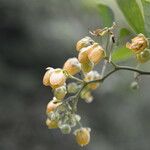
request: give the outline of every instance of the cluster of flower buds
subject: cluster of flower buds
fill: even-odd
[[[86,37],[77,42],[76,46],[76,50],[79,52],[78,59],[81,64],[82,71],[85,73],[87,73],[91,71],[95,65],[99,63],[105,56],[105,52],[103,48],[97,43],[93,41],[90,37]]]
[[[128,42],[126,45],[126,47],[130,49],[136,54],[136,60],[137,58],[138,62],[143,63],[148,62],[146,61],[150,60],[150,53],[148,49],[145,48],[148,48],[149,44],[148,40],[143,34],[139,34],[131,40],[131,43]]]
[[[59,128],[63,134],[68,134],[71,132],[72,128],[76,126],[78,124],[81,126],[80,120],[80,116],[76,114],[76,97],[72,96],[69,95],[72,94],[77,94],[80,90],[82,87],[83,83],[90,82],[94,80],[100,80],[101,76],[97,71],[93,71],[94,66],[100,62],[105,56],[105,52],[103,48],[97,43],[89,37],[85,37],[77,42],[76,47],[77,52],[78,50],[78,57],[69,58],[64,64],[62,68],[56,68],[56,69],[49,67],[46,70],[46,72],[43,78],[43,84],[46,86],[50,86],[52,89],[54,96],[52,100],[47,104],[47,108],[46,111],[47,117],[46,124],[49,129],[52,129]],[[75,130],[74,134],[76,138],[77,143],[81,146],[83,146],[88,144],[90,140],[90,130],[91,129],[87,128],[80,127],[79,129]],[[89,84],[80,92],[79,96],[83,99],[86,101],[85,102],[89,103],[93,101],[93,97],[91,93],[92,90],[94,90],[99,87],[100,83],[97,82],[93,83],[95,82]],[[69,78],[71,79],[77,79],[76,82],[71,82],[67,83]],[[75,74],[82,75],[82,79],[76,78]]]
[[[92,91],[96,89],[101,85],[100,81],[102,81],[112,73],[116,71],[114,70],[111,72],[104,76],[103,75],[105,71],[107,62],[109,63],[117,68],[118,66],[114,64],[111,60],[112,49],[112,45],[115,41],[114,35],[112,31],[116,25],[114,22],[111,28],[107,27],[90,32],[93,36],[103,36],[108,34],[112,40],[108,41],[106,47],[108,48],[107,57],[105,51],[101,45],[97,43],[90,37],[85,37],[78,41],[76,45],[77,57],[69,58],[64,64],[62,68],[57,68],[55,69],[50,67],[46,68],[46,71],[43,78],[43,84],[52,88],[53,94],[53,99],[49,101],[47,105],[46,112],[47,115],[46,124],[49,129],[59,129],[63,134],[67,134],[71,133],[73,127],[79,125],[80,127],[75,130],[74,133],[77,143],[81,146],[87,145],[90,141],[90,128],[82,127],[80,121],[81,117],[77,113],[77,105],[79,97],[85,101],[85,102],[90,103],[93,101]],[[136,56],[136,58],[140,63],[144,63],[150,60],[150,53],[148,49],[149,43],[147,38],[143,34],[139,34],[131,40],[131,43],[128,42],[126,45],[127,48],[133,51]],[[105,58],[105,62],[102,69],[102,73],[100,74],[96,71],[93,70],[96,65],[103,60]],[[131,85],[133,89],[138,89],[138,82],[134,81]],[[71,81],[69,80],[75,80],[75,82]]]

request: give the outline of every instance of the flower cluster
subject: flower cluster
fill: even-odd
[[[76,130],[75,129],[74,135],[76,136],[76,140],[79,145],[83,146],[88,144],[90,140],[90,129],[85,127],[82,127],[80,121],[81,117],[77,114],[76,115],[78,97],[73,96],[69,95],[74,94],[79,94],[80,97],[88,103],[92,102],[93,98],[92,93],[91,95],[91,90],[94,90],[99,87],[100,83],[92,83],[87,86],[79,93],[78,93],[80,88],[81,89],[84,82],[86,83],[95,80],[101,79],[101,75],[96,71],[93,70],[94,66],[96,66],[100,61],[104,59],[105,55],[105,52],[103,48],[97,43],[89,37],[85,37],[77,42],[76,47],[76,49],[78,53],[78,57],[69,58],[64,64],[62,68],[57,68],[55,69],[50,67],[46,68],[46,72],[43,78],[43,83],[45,86],[49,86],[52,88],[54,96],[53,98],[47,105],[46,113],[47,115],[46,125],[47,125],[49,129],[59,128],[63,134],[68,134],[71,132],[72,128],[76,126],[77,124],[81,126]],[[82,80],[78,78],[75,77],[80,75],[84,76],[83,77]],[[78,82],[69,82],[70,80],[69,79],[75,80]],[[66,98],[68,94],[68,96],[70,96],[71,97]]]
[[[51,67],[46,68],[46,71],[43,78],[43,84],[52,88],[53,94],[53,99],[48,102],[46,110],[47,117],[46,122],[47,128],[52,129],[59,128],[63,134],[67,134],[71,133],[73,127],[79,126],[80,127],[75,129],[74,133],[76,141],[80,146],[86,146],[90,141],[90,128],[86,127],[82,127],[82,125],[80,121],[81,119],[80,115],[77,114],[77,105],[79,98],[83,99],[85,102],[90,103],[93,101],[92,91],[98,88],[101,84],[101,82],[114,72],[123,68],[120,68],[111,61],[111,49],[107,50],[107,57],[106,52],[102,46],[98,43],[94,41],[91,37],[85,37],[77,42],[76,47],[77,57],[69,58],[64,64],[62,68],[57,68],[55,69]],[[126,47],[132,50],[136,56],[137,60],[141,63],[147,62],[150,58],[150,52],[146,49],[149,44],[147,38],[142,34],[140,34],[131,40],[131,43],[126,43]],[[114,25],[110,28],[105,28],[102,30],[97,30],[92,32],[92,35],[98,36],[102,36],[108,34],[111,39],[112,43],[114,43],[114,36],[112,31],[114,27]],[[113,70],[105,76],[103,76],[107,62],[114,66],[114,70]],[[102,72],[101,74],[97,71],[93,69],[100,61],[101,63],[103,59],[105,62],[102,68]],[[125,70],[129,70],[138,71],[130,68],[125,67]],[[133,86],[135,87],[135,82]],[[110,47],[112,46],[107,46]]]

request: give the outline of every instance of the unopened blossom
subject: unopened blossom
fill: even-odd
[[[69,58],[64,64],[63,69],[67,71],[70,75],[74,75],[78,73],[78,71],[79,73],[81,69],[81,65],[76,57],[72,57],[74,58]]]

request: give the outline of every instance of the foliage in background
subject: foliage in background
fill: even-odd
[[[142,11],[139,6],[139,5],[136,0],[116,0],[116,2],[129,25],[129,29],[131,26],[132,30],[124,28],[120,29],[119,38],[120,39],[123,41],[127,38],[133,34],[137,34],[142,33],[147,35],[148,38],[150,35],[149,26],[150,28],[150,1],[148,0],[141,0],[143,8],[144,13],[144,17],[142,14]],[[102,4],[98,4],[99,11],[101,18],[102,16],[103,25],[105,25],[109,26],[114,20],[114,14],[112,10],[107,6]],[[132,55],[132,54],[127,48],[121,47],[123,46],[119,43],[120,44],[120,48],[117,49],[113,54],[113,60],[116,61],[122,61],[127,59],[131,57]]]

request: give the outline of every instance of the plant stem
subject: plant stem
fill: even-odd
[[[150,72],[143,71],[141,70],[126,66],[121,66],[115,65],[113,62],[113,64],[115,67],[115,69],[111,71],[102,78],[97,80],[92,80],[94,81],[87,82],[87,85],[91,83],[100,82],[102,82],[112,74],[115,72],[119,71],[120,70],[126,70],[136,72],[140,74],[141,75],[150,75]]]

